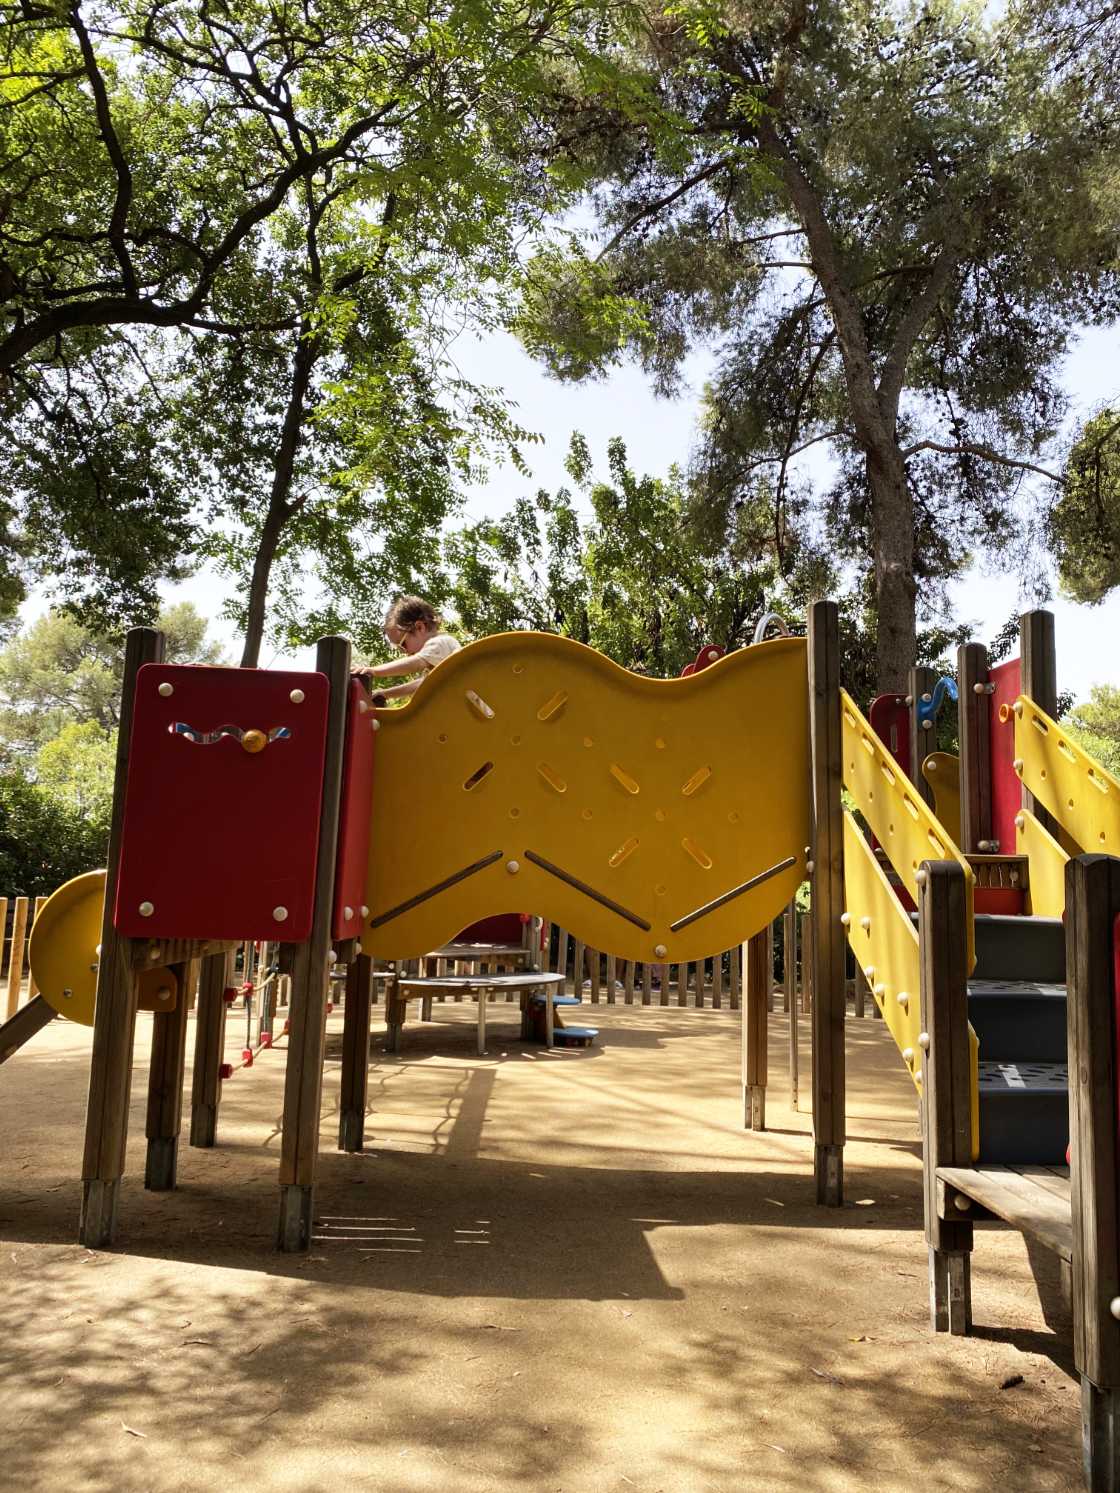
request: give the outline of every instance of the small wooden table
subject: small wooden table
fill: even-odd
[[[522,966],[530,965],[534,958],[534,950],[522,944],[504,943],[483,943],[453,942],[428,953],[426,957],[457,963],[478,963]]]
[[[477,1052],[480,1056],[485,1054],[487,996],[497,993],[518,992],[522,995],[522,1013],[526,1012],[528,1000],[538,991],[545,993],[546,1047],[553,1047],[554,1014],[553,997],[564,986],[564,973],[523,972],[519,973],[473,976],[399,977],[390,984],[387,996],[387,1051],[399,1052],[407,1002],[413,999],[428,1000],[435,991],[455,992],[478,996]]]

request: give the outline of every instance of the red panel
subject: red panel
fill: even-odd
[[[1020,888],[974,888],[974,913],[982,914],[1020,915],[1024,913],[1024,894]]]
[[[725,649],[719,645],[706,645],[700,649],[695,660],[684,666],[679,677],[688,677],[705,669],[713,664],[725,655]]]
[[[457,935],[455,942],[499,943],[520,944],[522,939],[523,916],[515,912],[488,916],[472,924]]]
[[[1000,705],[1011,705],[1021,692],[1021,662],[1017,657],[990,670],[989,680],[994,686],[994,693],[989,696],[989,725],[992,815],[992,838],[999,842],[999,854],[1014,854],[1016,842],[1015,818],[1022,808],[1022,786],[1012,766],[1014,759],[1014,718],[1011,714],[1005,723],[999,720]]]
[[[311,930],[329,696],[329,680],[322,674],[152,664],[138,673],[115,918],[117,930],[130,937],[304,940]],[[250,730],[266,734],[287,730],[254,754],[241,745],[240,735]]]
[[[908,778],[910,770],[910,710],[903,695],[883,694],[872,700],[868,716],[870,725]]]
[[[368,870],[375,732],[368,694],[362,684],[352,679],[349,686],[347,726],[341,793],[340,825],[332,925],[332,938],[340,939],[360,936],[363,921],[361,909]]]

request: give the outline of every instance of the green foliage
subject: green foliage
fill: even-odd
[[[775,534],[767,492],[740,506],[728,531],[706,535],[690,518],[683,475],[674,468],[665,479],[636,475],[628,465],[625,446],[618,438],[609,442],[607,479],[596,478],[587,442],[573,435],[567,470],[591,511],[590,521],[581,521],[571,489],[521,500],[505,519],[477,524],[449,537],[445,554],[453,576],[447,596],[469,634],[524,628],[556,632],[595,647],[628,669],[662,678],[678,675],[706,643],[732,650],[750,643],[758,616],[771,609],[783,612],[796,627],[806,600],[826,592],[836,577],[806,536],[791,529]]]
[[[1120,412],[1105,408],[1085,423],[1070,453],[1064,470],[1062,487],[1050,515],[1050,541],[1057,561],[1062,587],[1075,601],[1098,604],[1120,583]]]
[[[46,896],[68,879],[104,864],[107,844],[107,831],[104,822],[86,817],[27,778],[20,770],[0,771],[0,883],[5,895]]]
[[[35,780],[42,791],[69,808],[80,818],[100,828],[107,836],[112,807],[116,745],[116,732],[106,730],[95,721],[72,722],[63,726],[59,734],[41,746],[35,756]]]
[[[1120,779],[1120,688],[1110,685],[1098,685],[1091,688],[1089,701],[1074,706],[1062,725],[1077,743],[1112,773]]]

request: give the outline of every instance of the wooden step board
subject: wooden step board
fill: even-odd
[[[1003,1220],[1035,1240],[1067,1262],[1072,1258],[1073,1236],[1071,1209],[1071,1186],[1068,1168],[1024,1164],[1019,1166],[943,1167],[937,1169],[938,1214],[945,1219],[958,1220],[977,1217],[976,1208],[962,1209],[957,1206],[956,1197],[962,1194],[990,1214]]]

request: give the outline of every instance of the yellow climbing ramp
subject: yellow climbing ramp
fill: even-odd
[[[404,709],[378,711],[364,948],[378,957],[421,956],[485,915],[518,910],[555,919],[589,945],[635,960],[688,961],[738,943],[767,925],[804,881],[810,833],[806,641],[787,637],[745,649],[686,679],[656,680],[630,673],[584,645],[548,634],[511,633],[480,640],[439,665]]]

